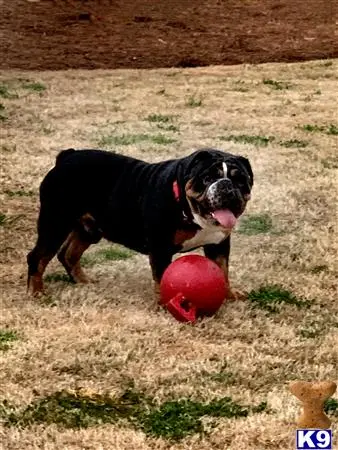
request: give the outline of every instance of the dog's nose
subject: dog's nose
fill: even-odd
[[[235,194],[231,180],[227,179],[221,179],[214,182],[210,187],[209,185],[208,194],[209,199],[214,201],[217,199],[226,198],[227,200],[228,201],[235,197]]]
[[[233,186],[231,180],[227,178],[225,178],[218,180],[216,183],[217,189],[224,191],[227,191],[232,190]]]
[[[237,196],[232,184],[231,180],[227,179],[220,179],[215,182],[209,187],[208,191],[207,196],[208,201],[212,207],[219,208],[225,207],[226,204],[232,203],[236,202]]]

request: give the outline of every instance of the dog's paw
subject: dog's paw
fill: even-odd
[[[47,296],[47,292],[44,290],[42,291],[27,291],[27,297],[36,300],[38,300],[42,299]]]
[[[160,298],[160,283],[156,282],[154,282],[153,287],[154,294],[157,300],[161,299]]]
[[[159,311],[163,308],[162,307],[160,303],[161,296],[160,295],[160,285],[158,282],[154,281],[153,286],[153,301],[152,303],[155,310],[155,311]]]
[[[248,295],[247,292],[240,290],[232,288],[230,288],[227,296],[227,300],[233,301],[242,300],[246,300]]]
[[[45,295],[45,291],[44,286],[41,275],[32,275],[34,276],[29,276],[27,284],[27,290],[26,292],[29,297],[33,297],[34,298]]]

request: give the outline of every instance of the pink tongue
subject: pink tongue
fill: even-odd
[[[236,222],[236,218],[232,212],[228,209],[224,209],[222,210],[217,210],[212,213],[213,216],[224,228],[231,229],[235,226]]]

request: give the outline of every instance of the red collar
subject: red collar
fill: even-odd
[[[176,181],[174,181],[173,186],[173,190],[174,196],[176,201],[179,202],[180,200],[180,190],[178,184],[178,182]]]
[[[181,198],[181,194],[179,186],[177,180],[173,182],[173,191],[174,197],[177,203],[180,203],[182,199]],[[185,211],[183,206],[182,209],[183,221],[187,224],[191,224],[193,223],[193,219],[189,210],[188,215]]]

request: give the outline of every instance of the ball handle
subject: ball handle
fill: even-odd
[[[168,310],[175,318],[177,320],[181,322],[190,322],[192,323],[196,321],[197,312],[197,308],[193,305],[186,299],[182,293],[178,293],[165,304],[165,306]]]

